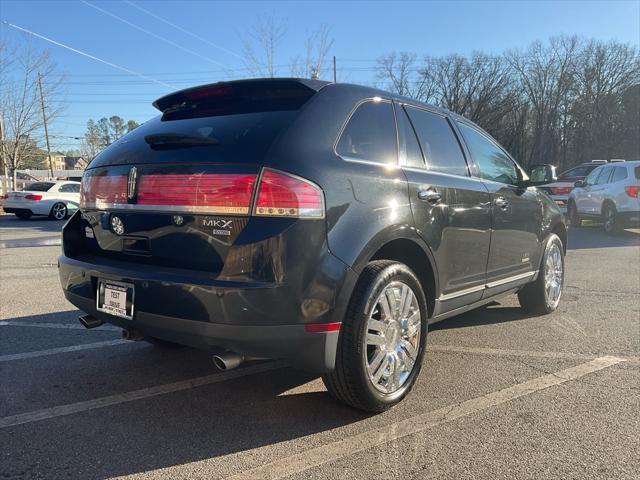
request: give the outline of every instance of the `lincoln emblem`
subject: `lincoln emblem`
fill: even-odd
[[[133,200],[136,194],[137,176],[137,169],[135,166],[130,169],[128,177],[127,188],[127,196],[128,200]]]

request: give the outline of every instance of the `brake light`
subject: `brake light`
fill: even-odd
[[[567,186],[563,187],[549,187],[549,189],[552,195],[566,195],[570,193],[574,187],[572,186]]]
[[[83,177],[81,185],[80,204],[80,208],[108,208],[114,205],[127,204],[127,177],[123,175],[91,175]]]
[[[256,178],[256,174],[217,174],[201,173],[197,174],[142,174],[138,186],[137,205],[156,206],[171,206],[180,211],[223,214],[248,214],[249,212],[253,188]]]
[[[640,191],[640,185],[634,185],[630,186],[626,186],[625,189],[627,195],[633,198],[637,198]]]
[[[39,201],[43,198],[42,197],[41,195],[37,195],[29,194],[25,196],[24,199],[34,201]]]
[[[254,211],[254,215],[261,216],[291,217],[300,218],[324,218],[324,199],[322,190],[313,183],[293,175],[265,168],[260,179]]]

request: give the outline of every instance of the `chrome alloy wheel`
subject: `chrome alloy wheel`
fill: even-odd
[[[558,245],[554,243],[550,247],[547,253],[545,264],[545,269],[544,273],[545,277],[545,288],[548,304],[554,307],[558,304],[562,293],[563,279],[563,269],[562,254]]]
[[[377,299],[367,322],[367,330],[364,342],[364,356],[365,366],[370,382],[379,391],[386,394],[391,394],[397,391],[405,384],[413,369],[417,358],[420,341],[422,319],[418,300],[411,288],[403,282],[395,281],[386,286]]]
[[[65,218],[67,214],[67,210],[66,206],[62,203],[57,203],[52,207],[52,212],[53,218],[57,220],[61,220]]]

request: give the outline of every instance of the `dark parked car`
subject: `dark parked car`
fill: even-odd
[[[547,194],[538,190],[508,153],[480,128],[456,114],[382,91],[359,86],[293,79],[267,79],[219,83],[175,92],[153,103],[163,113],[114,143],[93,160],[83,176],[81,208],[63,229],[63,254],[59,260],[60,279],[67,299],[88,314],[80,319],[88,328],[107,322],[122,327],[126,339],[157,339],[209,349],[220,368],[231,368],[248,358],[281,358],[298,367],[322,374],[328,390],[341,401],[367,411],[382,411],[400,401],[410,390],[420,370],[425,349],[428,324],[486,304],[501,295],[517,293],[524,309],[539,314],[555,310],[562,294],[566,230],[562,214]]]

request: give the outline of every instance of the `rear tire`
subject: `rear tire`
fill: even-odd
[[[49,214],[49,219],[59,220],[63,220],[67,218],[68,212],[67,206],[61,202],[56,202],[52,207]]]
[[[15,214],[18,219],[25,220],[31,218],[32,214],[29,212],[22,212],[18,213],[15,213]]]
[[[603,229],[606,233],[610,235],[614,235],[619,234],[622,230],[621,223],[616,210],[615,206],[611,204],[606,204],[603,209],[602,214]]]
[[[358,409],[371,412],[382,412],[400,402],[411,390],[420,372],[426,341],[428,316],[425,295],[415,274],[404,264],[386,260],[369,262],[362,272],[355,288],[341,328],[337,349],[335,370],[323,376],[323,382],[330,393],[339,401]]]
[[[569,202],[568,207],[568,212],[567,212],[569,220],[571,226],[577,227],[581,227],[582,225],[582,221],[579,216],[577,209],[577,208],[574,202]]]
[[[547,240],[540,267],[537,279],[533,282],[526,285],[518,292],[518,298],[522,308],[526,311],[533,314],[540,315],[548,314],[557,309],[562,293],[564,282],[564,250],[562,242],[556,234],[550,234]]]

